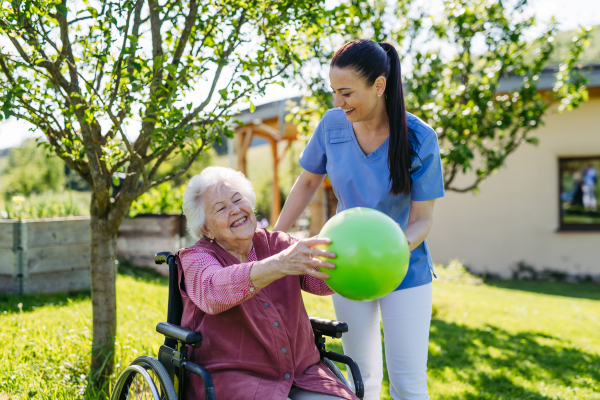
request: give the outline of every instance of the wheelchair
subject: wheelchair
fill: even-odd
[[[178,272],[175,255],[169,252],[162,252],[155,255],[155,264],[168,264],[169,272],[169,287],[167,321],[158,323],[155,330],[165,336],[164,344],[160,347],[157,358],[149,356],[141,356],[136,359],[119,375],[111,395],[111,400],[119,400],[143,398],[162,400],[185,400],[185,383],[187,374],[199,375],[203,380],[206,400],[214,400],[218,398],[209,371],[188,359],[188,346],[199,348],[202,344],[202,332],[195,332],[180,326],[183,310],[183,306],[178,284]],[[337,353],[327,351],[325,347],[325,337],[339,338],[349,329],[346,323],[313,317],[309,317],[313,332],[316,346],[320,353],[320,358],[342,383],[353,390],[361,400],[364,395],[364,386],[358,366],[350,357]],[[345,377],[332,361],[340,362],[347,365],[351,372],[353,380],[353,387]]]

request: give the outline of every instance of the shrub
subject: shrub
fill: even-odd
[[[456,260],[452,260],[448,265],[437,264],[434,266],[436,275],[439,280],[446,281],[451,281],[463,283],[474,284],[479,284],[484,283],[482,279],[474,275],[467,270],[460,261]]]
[[[134,217],[141,214],[163,214],[180,215],[182,212],[182,199],[185,186],[173,188],[169,182],[166,182],[151,189],[137,198],[132,204],[129,211],[129,217]]]
[[[13,196],[20,195],[27,197],[33,194],[39,194],[49,192],[57,192],[64,189],[66,181],[64,162],[55,155],[50,154],[42,148],[38,147],[34,139],[30,139],[23,142],[20,147],[12,148],[9,153],[6,166],[0,174],[2,177],[2,191],[5,201],[8,203]]]
[[[84,216],[89,215],[89,210],[87,206],[89,203],[89,193],[73,192],[70,191],[54,192],[49,191],[42,194],[32,194],[27,197],[18,195],[13,196],[4,203],[4,209],[2,213],[2,218],[19,219],[27,219],[46,218],[76,216]]]

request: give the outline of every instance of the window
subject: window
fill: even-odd
[[[600,208],[598,202],[600,195],[600,156],[595,157],[565,158],[559,159],[560,206],[560,230],[600,230]]]

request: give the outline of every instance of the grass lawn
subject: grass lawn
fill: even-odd
[[[435,317],[432,322],[429,351],[429,386],[432,399],[600,399],[600,290],[598,286],[561,283],[496,281],[478,285],[465,283],[460,278],[434,282]],[[0,295],[0,398],[31,398],[68,399],[99,396],[86,390],[91,334],[91,302],[88,293],[76,293],[67,295],[21,297]],[[116,361],[119,371],[138,355],[147,354],[155,355],[162,340],[154,330],[156,323],[166,318],[167,280],[144,270],[123,268],[117,281],[118,301],[118,329]],[[306,295],[305,302],[310,315],[333,318],[334,314],[330,299]],[[341,351],[341,341],[327,340],[329,350]],[[381,397],[389,399],[387,379]]]

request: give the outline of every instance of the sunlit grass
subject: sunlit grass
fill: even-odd
[[[477,284],[468,277],[434,282],[434,302],[437,313],[432,322],[429,351],[429,386],[432,399],[600,399],[600,340],[600,290],[597,286],[560,283],[520,282],[492,282]],[[98,394],[86,390],[91,338],[91,302],[87,292],[48,296],[0,296],[0,396],[19,399],[40,398],[49,399],[99,398]],[[155,325],[166,318],[167,280],[145,270],[121,269],[117,282],[118,304],[118,331],[116,351],[117,371],[121,370],[136,357],[143,354],[155,355],[163,339],[155,331]],[[335,318],[330,298],[305,295],[304,300],[309,314],[326,318]],[[342,352],[341,340],[327,340],[328,350]],[[382,399],[389,399],[387,376],[384,381]]]
[[[0,393],[7,393],[16,398],[72,399],[84,397],[95,398],[98,394],[86,392],[89,369],[92,329],[91,301],[88,293],[75,293],[67,295],[37,296],[0,296]],[[139,355],[148,354],[155,356],[163,339],[155,330],[156,323],[166,319],[167,293],[166,279],[157,277],[151,273],[131,275],[120,274],[117,281],[118,305],[118,327],[115,357],[118,372]]]

